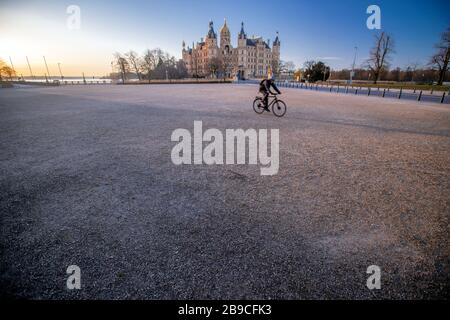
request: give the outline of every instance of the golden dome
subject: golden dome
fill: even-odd
[[[221,35],[222,34],[225,34],[230,35],[230,32],[227,25],[226,19],[224,19],[224,24],[220,30]]]

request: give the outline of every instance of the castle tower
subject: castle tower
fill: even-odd
[[[217,45],[217,35],[214,30],[213,23],[211,20],[209,23],[209,30],[206,36],[205,42],[205,46],[201,49],[204,53],[205,54],[206,52],[206,59],[203,61],[202,66],[203,74],[207,74],[209,72],[208,67],[208,61],[211,61],[212,59],[217,57],[219,52],[219,49]]]
[[[274,39],[273,46],[273,51],[274,59],[276,55],[277,56],[279,60],[280,54],[280,48],[281,44],[279,38],[279,33],[277,30],[275,41]]]
[[[224,24],[222,27],[220,31],[220,47],[223,51],[224,50],[226,46],[230,46],[231,44],[231,37],[229,29],[227,25],[226,19],[224,20]]]
[[[272,58],[274,63],[273,64],[274,66],[278,66],[280,61],[280,48],[281,44],[279,38],[279,34],[277,30],[275,41],[274,39],[272,50]],[[277,72],[276,70],[273,71]]]
[[[209,23],[209,30],[207,35],[206,36],[206,40],[205,40],[208,46],[213,47],[213,46],[217,46],[217,35],[214,30],[213,26],[213,22],[211,20]]]
[[[244,47],[246,46],[246,42],[247,36],[244,30],[244,22],[242,22],[241,25],[241,29],[238,35],[238,47]]]

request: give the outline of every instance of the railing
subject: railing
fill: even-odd
[[[329,92],[358,95],[373,96],[384,98],[389,98],[413,100],[420,101],[450,104],[450,97],[449,99],[450,92],[437,92],[433,90],[405,89],[401,88],[397,89],[375,87],[369,87],[346,85],[330,85],[294,82],[275,81],[276,85],[280,87],[291,88]]]
[[[358,95],[373,96],[384,98],[389,98],[413,100],[446,104],[450,104],[450,92],[440,92],[432,90],[406,89],[401,88],[397,89],[376,87],[369,87],[346,85],[318,84],[289,81],[275,81],[276,85],[280,87],[289,88],[311,90],[316,91],[337,93]],[[247,80],[239,80],[234,83],[242,84],[259,84],[260,80],[251,79]]]
[[[67,85],[92,84],[112,84],[112,81],[102,80],[85,80],[87,81],[79,80],[64,80],[59,82],[62,85]]]

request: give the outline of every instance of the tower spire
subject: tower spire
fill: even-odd
[[[279,33],[277,30],[276,35],[276,37],[274,41],[273,45],[278,45],[279,47],[280,43],[279,37]]]
[[[246,35],[244,29],[244,22],[241,22],[241,29],[239,34],[239,38],[246,38]]]
[[[228,27],[227,24],[226,18],[224,18],[224,25],[221,27],[220,32],[220,46],[223,50],[225,47],[226,46],[231,44],[231,38],[230,40],[231,35]]]
[[[211,38],[215,39],[216,37],[216,36],[213,26],[213,22],[214,21],[210,20],[209,25],[209,29],[208,33],[207,38]]]

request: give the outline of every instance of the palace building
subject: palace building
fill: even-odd
[[[278,32],[271,48],[270,45],[270,40],[264,41],[262,37],[248,37],[244,30],[244,23],[242,22],[240,31],[237,38],[237,47],[233,47],[231,43],[231,35],[225,19],[224,24],[220,30],[220,42],[215,32],[212,20],[209,24],[209,30],[205,38],[190,47],[186,47],[185,41],[182,44],[182,57],[189,75],[195,77],[232,77],[236,76],[240,78],[260,78],[268,74],[269,69],[276,71],[280,63],[280,41],[278,36]]]

